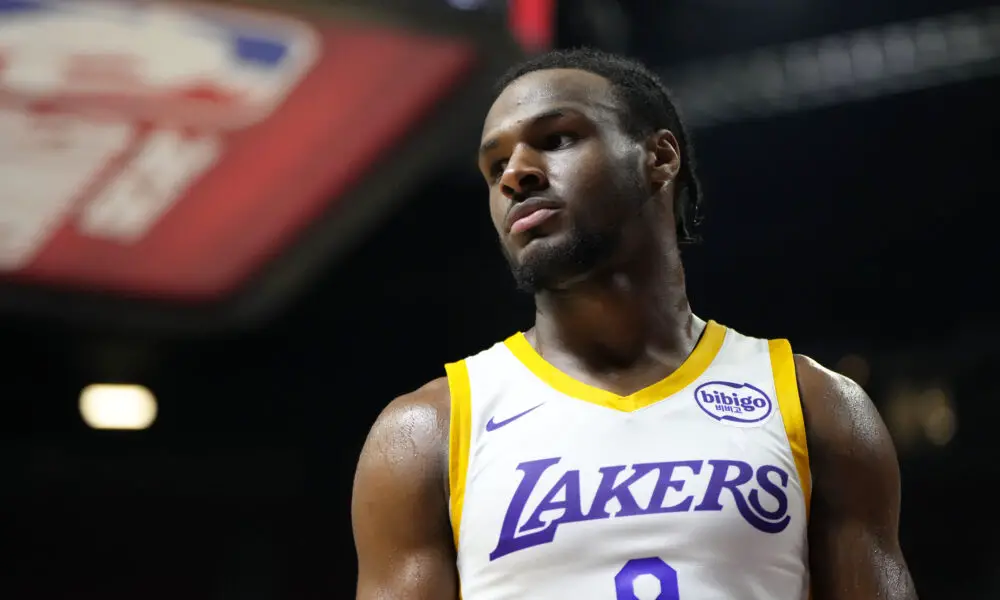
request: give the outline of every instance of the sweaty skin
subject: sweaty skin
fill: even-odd
[[[485,121],[480,166],[490,186],[490,210],[505,253],[514,264],[538,264],[568,245],[577,231],[595,232],[612,224],[627,232],[616,254],[598,269],[555,282],[559,288],[536,293],[536,327],[525,335],[543,358],[574,378],[625,396],[669,375],[692,352],[705,323],[693,315],[687,302],[673,215],[673,187],[680,159],[676,138],[663,129],[643,142],[630,141],[621,131],[607,80],[586,72],[562,69],[530,73],[511,84],[498,98]],[[809,534],[812,600],[917,600],[898,541],[900,489],[897,457],[885,426],[867,395],[858,385],[797,354],[795,362],[806,426],[813,487]],[[378,418],[367,439],[356,471],[352,509],[353,529],[359,564],[358,600],[458,600],[459,587],[454,542],[449,519],[448,448],[450,400],[447,382],[443,377],[393,401]],[[507,222],[514,203],[540,192],[561,208],[541,229],[541,235],[511,234]],[[607,197],[626,198],[638,189],[650,194],[648,203],[606,202]],[[616,175],[628,171],[634,179]]]
[[[357,467],[352,504],[353,529],[359,567],[357,594],[358,600],[458,600],[458,576],[456,568],[456,555],[449,518],[447,462],[449,428],[450,400],[446,378],[440,378],[409,394],[396,398],[381,414],[370,432]]]
[[[917,594],[899,543],[900,481],[897,455],[886,427],[866,392],[853,381],[827,369],[806,356],[796,356],[796,367],[805,421],[814,487],[809,528],[811,582],[814,600],[916,600]]]

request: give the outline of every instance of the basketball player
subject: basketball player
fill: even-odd
[[[687,137],[663,86],[642,65],[593,51],[558,51],[532,59],[507,76],[484,124],[478,164],[489,186],[490,214],[519,286],[534,293],[537,309],[534,327],[463,361],[447,365],[446,376],[390,403],[371,430],[357,469],[352,511],[359,566],[359,600],[635,599],[686,600],[912,600],[917,597],[897,539],[900,491],[896,453],[879,415],[861,387],[792,351],[787,341],[755,339],[693,314],[686,297],[679,242],[690,241],[700,199]]]

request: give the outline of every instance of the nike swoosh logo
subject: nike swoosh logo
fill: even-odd
[[[520,413],[496,423],[492,417],[486,424],[486,431],[491,432],[496,430],[509,424],[535,410],[545,403],[541,403]]]

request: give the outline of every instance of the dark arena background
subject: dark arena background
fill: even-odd
[[[353,470],[367,430],[388,401],[442,374],[442,366],[530,325],[531,300],[516,293],[487,217],[486,192],[473,160],[493,78],[524,55],[549,47],[591,45],[640,57],[664,76],[691,125],[706,197],[704,244],[685,250],[689,289],[696,311],[751,335],[790,337],[795,348],[850,376],[869,391],[891,430],[900,454],[903,483],[902,541],[922,599],[1000,599],[1000,522],[987,491],[1000,472],[996,427],[998,350],[997,229],[990,220],[1000,167],[1000,6],[977,0],[827,0],[752,2],[735,0],[391,1],[123,2],[99,13],[90,0],[0,0],[0,329],[5,352],[0,384],[0,597],[14,599],[312,599],[353,597],[356,571],[349,512]]]

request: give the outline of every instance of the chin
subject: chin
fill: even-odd
[[[621,243],[621,232],[593,233],[563,228],[552,232],[538,232],[521,246],[504,248],[519,288],[534,291],[555,287],[564,282],[572,280],[592,270],[612,257]]]
[[[535,270],[549,271],[548,265],[562,263],[565,256],[571,252],[572,245],[553,239],[549,236],[533,238],[515,251],[514,256],[515,262],[523,268]]]
[[[525,291],[536,292],[546,289],[556,287],[561,283],[577,276],[584,265],[580,263],[580,258],[575,251],[576,245],[570,240],[560,240],[547,236],[532,240],[520,249],[515,256],[517,260],[511,261],[511,268],[519,288]]]
[[[529,232],[524,234],[526,239],[518,248],[517,253],[522,256],[528,253],[543,252],[550,252],[561,247],[569,248],[574,245],[573,236],[569,235],[566,231],[548,231],[544,232]]]

